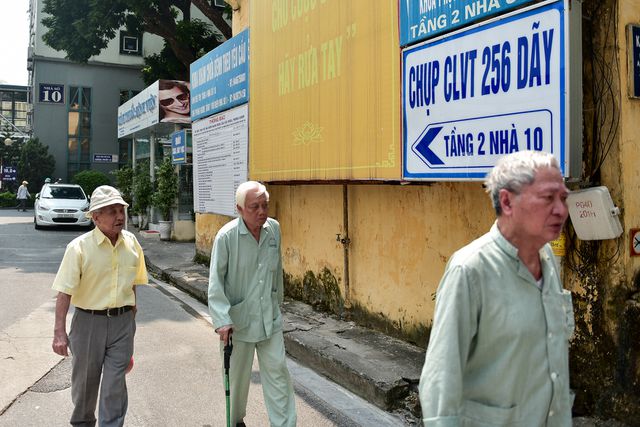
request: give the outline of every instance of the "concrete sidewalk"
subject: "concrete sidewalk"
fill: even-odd
[[[403,418],[407,425],[416,425],[418,407],[417,386],[424,359],[424,350],[397,339],[315,311],[309,305],[286,299],[283,306],[284,334],[287,353],[300,363],[323,375],[357,395],[385,410]],[[193,262],[196,246],[192,243],[160,241],[157,233],[138,232],[134,227],[130,227],[143,247],[148,268],[153,274],[186,292],[206,304],[209,267]]]

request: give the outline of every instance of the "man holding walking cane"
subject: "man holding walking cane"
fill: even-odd
[[[296,412],[292,384],[286,364],[280,305],[283,299],[283,273],[282,268],[280,227],[277,221],[267,216],[269,195],[264,185],[251,180],[240,185],[236,192],[236,205],[240,216],[223,226],[216,236],[212,249],[208,295],[209,308],[215,330],[220,337],[221,349],[230,344],[233,333],[233,350],[231,354],[229,371],[231,408],[230,420],[232,426],[244,426],[243,419],[245,415],[253,358],[257,351],[264,397],[271,427],[290,427],[296,425]]]

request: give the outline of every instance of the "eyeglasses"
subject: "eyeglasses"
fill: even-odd
[[[175,97],[163,99],[159,101],[162,106],[169,106],[173,104],[175,100],[177,100],[181,102],[185,101],[189,99],[189,95],[185,93],[181,93],[183,94],[178,95]]]

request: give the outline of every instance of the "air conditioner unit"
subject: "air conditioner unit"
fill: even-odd
[[[137,37],[133,36],[122,36],[122,51],[128,53],[139,53],[140,50],[139,45],[139,41]]]

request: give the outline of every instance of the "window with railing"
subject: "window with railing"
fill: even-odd
[[[91,88],[77,87],[71,86],[68,101],[68,174],[67,179],[69,180],[79,171],[90,169],[91,131]]]

